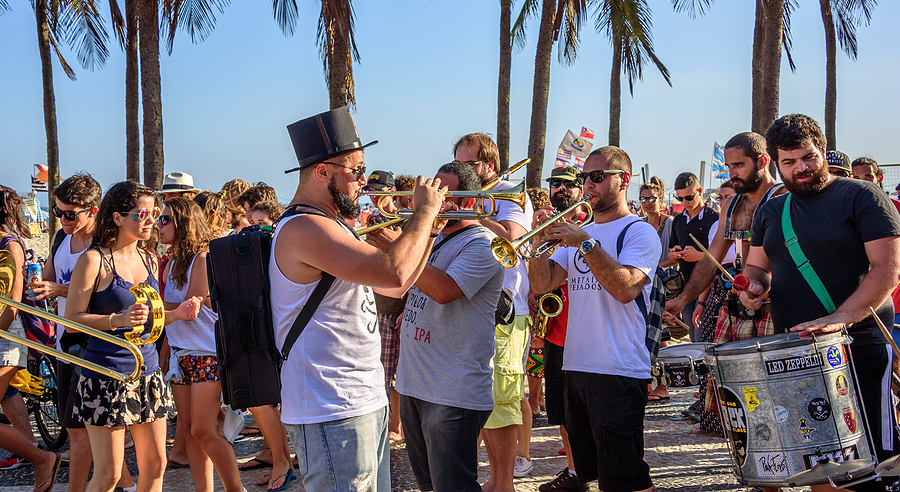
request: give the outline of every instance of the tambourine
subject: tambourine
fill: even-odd
[[[125,333],[126,340],[138,346],[155,343],[161,335],[165,324],[165,312],[163,302],[158,292],[152,287],[146,283],[141,283],[129,289],[135,295],[136,303],[145,303],[149,305],[150,309],[150,317],[152,324],[150,336],[145,340],[140,337],[144,331],[144,325],[135,325],[130,332]]]

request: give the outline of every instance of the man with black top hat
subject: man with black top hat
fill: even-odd
[[[750,252],[744,272],[751,284],[739,297],[749,309],[760,309],[760,295],[770,292],[772,317],[776,332],[792,331],[804,336],[847,330],[851,337],[850,354],[859,384],[858,389],[868,423],[868,435],[873,438],[877,461],[883,461],[896,452],[898,444],[894,430],[890,390],[890,352],[886,340],[870,315],[871,306],[884,324],[890,326],[894,316],[890,295],[900,277],[900,216],[884,192],[872,183],[837,177],[827,171],[834,164],[825,160],[825,138],[816,122],[808,116],[793,113],[776,120],[766,132],[768,152],[776,162],[788,194],[772,198],[759,209],[753,222]],[[850,487],[854,490],[884,490],[884,483],[873,481]],[[842,363],[838,354],[832,366]],[[748,298],[747,291],[758,297]]]
[[[350,489],[387,492],[391,489],[388,453],[387,413],[374,292],[395,297],[401,296],[420,274],[437,231],[431,229],[446,190],[440,187],[440,180],[418,178],[413,200],[414,213],[397,239],[383,251],[358,239],[342,219],[356,217],[360,211],[356,200],[366,181],[364,147],[361,142],[347,106],[309,117],[287,126],[300,165],[286,172],[299,171],[299,184],[286,213],[301,212],[281,220],[276,227],[269,265],[273,319],[277,348],[282,349],[292,325],[320,282],[332,282],[305,327],[290,350],[282,368],[282,419],[291,434],[300,464],[300,476],[305,490],[320,492]]]

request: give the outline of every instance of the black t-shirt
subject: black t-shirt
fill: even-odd
[[[677,246],[685,247],[690,246],[699,251],[695,243],[688,235],[691,234],[706,248],[708,248],[709,236],[710,229],[715,225],[719,218],[719,214],[713,209],[706,205],[702,212],[688,222],[687,217],[683,212],[674,217],[673,232],[670,237],[669,248]],[[697,262],[690,262],[683,260],[679,260],[679,267],[686,281],[689,279]]]
[[[836,307],[840,307],[857,289],[868,272],[870,265],[865,249],[866,242],[900,234],[900,215],[886,194],[873,183],[845,178],[837,178],[821,192],[813,196],[793,196],[791,206],[791,222],[803,252],[828,291]],[[798,324],[828,315],[826,310],[798,269],[786,247],[782,226],[782,213],[787,194],[772,198],[758,211],[753,221],[751,245],[763,247],[772,267],[771,305],[773,321],[776,333],[781,333]],[[848,329],[856,344],[887,343],[873,319],[869,317]],[[894,313],[892,299],[888,298],[876,311],[886,326],[893,326]]]

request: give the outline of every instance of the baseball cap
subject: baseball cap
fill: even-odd
[[[842,152],[835,150],[827,151],[825,155],[829,168],[837,168],[852,174],[851,162],[848,156]]]
[[[374,171],[369,176],[365,187],[380,191],[395,186],[395,181],[392,173],[388,171]]]
[[[566,166],[554,168],[551,173],[550,177],[544,180],[548,182],[555,179],[559,179],[565,181],[574,181],[578,180],[578,176],[579,170],[572,166]]]

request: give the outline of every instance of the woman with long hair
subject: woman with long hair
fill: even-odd
[[[111,186],[102,200],[97,215],[91,247],[78,259],[72,275],[66,307],[66,318],[124,339],[134,326],[145,325],[143,340],[150,336],[152,321],[148,304],[137,303],[129,288],[144,283],[158,290],[158,259],[156,255],[156,220],[160,214],[154,190],[133,181],[122,181]],[[131,382],[122,382],[83,368],[77,387],[80,404],[75,406],[73,414],[86,425],[95,465],[87,490],[91,492],[113,491],[122,469],[126,425],[133,438],[139,471],[138,492],[161,491],[165,462],[166,417],[173,401],[160,371],[155,343],[140,345],[144,365],[140,378]],[[84,359],[128,375],[134,370],[134,359],[126,348],[90,337],[84,350]],[[165,323],[196,318],[203,300],[193,296],[174,309],[164,311]]]
[[[208,190],[200,193],[192,200],[199,205],[205,216],[214,239],[224,236],[226,232],[226,215],[227,211],[223,197],[225,192],[214,193]]]
[[[22,273],[25,260],[24,249],[19,237],[31,238],[31,234],[21,215],[22,200],[15,191],[0,184],[0,251],[4,251],[12,257],[14,264],[10,298],[21,303],[24,290],[25,280]],[[34,445],[22,434],[10,425],[0,425],[0,442],[3,448],[25,459],[34,467],[35,475],[34,491],[44,492],[53,488],[61,459],[59,454],[41,450]],[[0,394],[5,393],[14,374],[26,366],[27,350],[25,346],[5,339],[0,339]],[[25,338],[25,330],[18,316],[18,309],[7,305],[0,316],[0,330]]]
[[[165,293],[166,307],[173,308],[186,299],[197,297],[204,299],[197,317],[193,320],[173,322],[167,329],[166,340],[173,354],[167,376],[172,375],[172,388],[179,417],[178,426],[184,426],[188,459],[197,492],[213,491],[213,466],[217,470],[226,490],[230,492],[241,491],[242,487],[233,449],[217,431],[216,426],[220,406],[221,388],[218,377],[215,341],[215,324],[217,317],[210,305],[206,260],[210,240],[214,238],[202,209],[194,202],[185,198],[171,198],[165,202],[165,208],[159,219],[160,242],[169,245],[167,254],[170,259],[162,273],[166,281]]]

